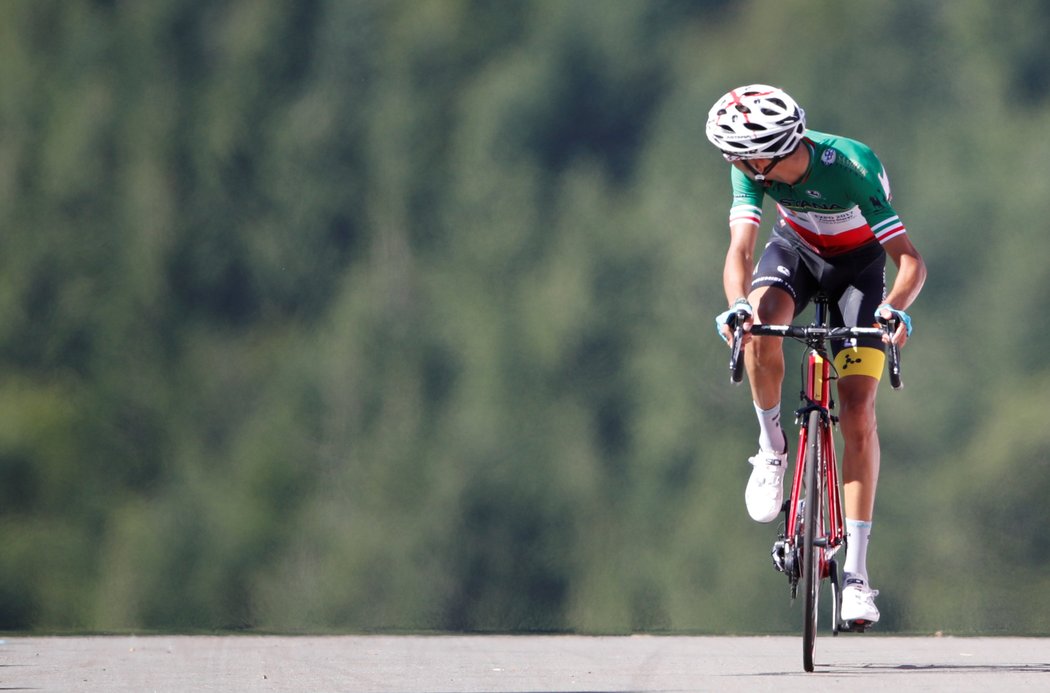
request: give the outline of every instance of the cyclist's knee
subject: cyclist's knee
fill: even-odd
[[[863,428],[869,425],[874,429],[876,406],[877,380],[866,376],[853,376],[839,380],[838,394],[840,409],[840,415],[845,424],[849,424]]]
[[[783,339],[774,337],[753,337],[749,346],[753,367],[762,370],[783,370]]]
[[[748,298],[754,308],[757,322],[767,324],[789,324],[794,316],[795,303],[789,293],[777,287],[766,286],[755,289]]]
[[[843,403],[841,407],[840,418],[844,432],[855,431],[862,432],[875,430],[877,422],[875,408],[862,403],[850,406]]]

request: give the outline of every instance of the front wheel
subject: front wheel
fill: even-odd
[[[837,562],[834,558],[829,561],[829,576],[832,594],[832,632],[834,636],[838,635],[841,629],[840,622],[841,600],[841,588]]]
[[[803,519],[802,577],[804,600],[803,651],[804,670],[811,673],[814,669],[813,659],[817,628],[818,597],[820,581],[820,547],[816,545],[819,524],[821,501],[820,474],[823,451],[822,446],[823,440],[820,411],[810,411],[807,426],[807,449],[805,459],[804,481],[805,487],[805,503]]]

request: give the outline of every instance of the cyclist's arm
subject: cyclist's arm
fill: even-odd
[[[755,248],[762,219],[762,205],[765,195],[765,189],[735,166],[730,169],[730,178],[733,195],[731,207],[729,213],[730,245],[726,257],[723,275],[723,282],[727,301],[731,306],[739,297],[747,298],[750,292]]]
[[[721,333],[727,344],[733,345],[733,336],[730,324],[721,320],[735,309],[734,305],[739,299],[748,297],[753,265],[753,255],[759,227],[757,223],[737,219],[730,223],[730,244],[726,256],[723,273],[724,291],[731,309],[717,318]],[[744,330],[748,329],[752,319],[748,318],[744,323]],[[747,334],[743,343],[748,341]]]
[[[891,239],[884,244],[884,248],[898,269],[893,285],[884,302],[899,310],[906,310],[913,302],[920,292],[925,281],[927,272],[924,261],[907,236],[903,234]],[[892,340],[902,346],[908,337],[902,324]]]
[[[898,269],[893,285],[884,302],[896,309],[902,311],[909,307],[918,295],[925,281],[926,271],[924,261],[909,239],[903,224],[892,206],[893,197],[887,173],[873,152],[866,148],[862,154],[870,158],[865,168],[870,173],[862,178],[853,179],[856,185],[853,191],[860,209],[886,251]],[[906,325],[900,324],[891,341],[899,346],[904,344],[907,338]]]
[[[739,298],[748,296],[750,292],[750,285],[754,264],[754,253],[759,229],[758,225],[750,221],[738,220],[730,223],[730,242],[725,261],[723,276],[724,289],[727,301],[730,305]]]
[[[723,286],[727,301],[730,307],[740,298],[746,299],[749,295],[754,264],[754,253],[762,217],[762,203],[765,190],[734,166],[730,175],[733,192],[733,202],[729,214],[730,241],[725,260],[723,272]],[[723,335],[728,343],[732,341],[728,325],[721,327]],[[749,326],[750,319],[744,323]]]

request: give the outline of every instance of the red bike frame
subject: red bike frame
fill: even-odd
[[[809,404],[798,412],[800,420],[814,408],[818,409],[825,424],[820,427],[821,447],[824,452],[822,463],[825,469],[817,477],[823,480],[825,487],[822,494],[810,493],[809,499],[826,498],[827,508],[818,508],[819,523],[817,528],[817,539],[821,545],[819,560],[821,580],[828,576],[828,561],[845,542],[845,523],[839,483],[831,414],[831,365],[829,361],[811,348],[807,355],[807,362],[804,397]],[[789,506],[786,536],[792,540],[796,537],[799,522],[800,500],[803,496],[803,481],[807,450],[808,430],[803,424],[800,428],[798,448]]]

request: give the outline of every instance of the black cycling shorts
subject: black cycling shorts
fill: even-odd
[[[781,219],[775,228],[755,268],[751,288],[774,286],[787,292],[794,300],[796,317],[802,312],[816,293],[822,291],[829,297],[829,318],[831,326],[875,326],[875,311],[883,302],[886,294],[885,267],[886,253],[877,240],[850,252],[830,257],[822,257],[803,243]],[[880,338],[862,338],[848,344],[842,342],[831,344],[837,363],[853,363],[852,359],[841,354],[844,346],[872,348],[882,353],[884,346]],[[870,368],[860,367],[875,378],[881,375],[881,360],[877,365],[869,360]]]

